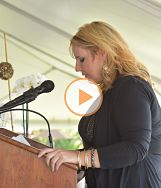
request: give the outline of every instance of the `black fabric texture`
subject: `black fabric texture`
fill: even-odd
[[[129,76],[125,77],[118,77],[112,88],[105,93],[101,108],[96,113],[93,139],[92,143],[88,141],[86,134],[87,126],[90,117],[84,117],[80,120],[79,127],[79,132],[84,144],[85,149],[92,147],[97,149],[101,167],[102,168],[96,169],[89,168],[85,173],[88,188],[161,188],[161,110],[154,92],[151,86],[145,81],[137,77]]]

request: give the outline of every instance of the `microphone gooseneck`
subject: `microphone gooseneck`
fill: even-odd
[[[28,111],[36,114],[40,116],[46,121],[48,128],[48,133],[49,135],[48,136],[50,147],[53,148],[53,141],[51,133],[49,121],[48,122],[47,118],[40,113],[36,111],[28,109],[10,109],[2,111],[1,110],[0,114],[11,111]]]

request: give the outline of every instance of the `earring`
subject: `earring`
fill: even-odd
[[[103,71],[107,73],[108,72],[108,68],[106,64],[104,64],[103,69]]]

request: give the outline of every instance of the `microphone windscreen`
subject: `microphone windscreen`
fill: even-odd
[[[49,80],[45,80],[40,86],[41,87],[43,91],[41,92],[46,93],[51,92],[54,88],[55,86],[53,81]]]

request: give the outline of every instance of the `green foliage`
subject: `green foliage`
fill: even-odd
[[[54,139],[53,141],[55,148],[59,148],[69,150],[74,150],[79,149],[83,147],[82,144],[81,138],[80,138],[79,134],[75,132],[70,130],[67,130],[65,131],[69,138],[58,139]],[[34,140],[45,145],[49,146],[49,141],[47,137],[36,137]],[[38,134],[42,131],[44,130],[40,130],[38,131],[33,133],[34,135]]]
[[[40,137],[32,139],[34,140],[45,145],[49,146],[49,139],[45,137],[46,138],[42,137]]]
[[[73,137],[69,139],[56,139],[55,142],[55,146],[56,148],[60,148],[69,150],[73,150],[78,149],[82,147],[82,143],[78,134],[78,133],[74,135],[73,136]]]

